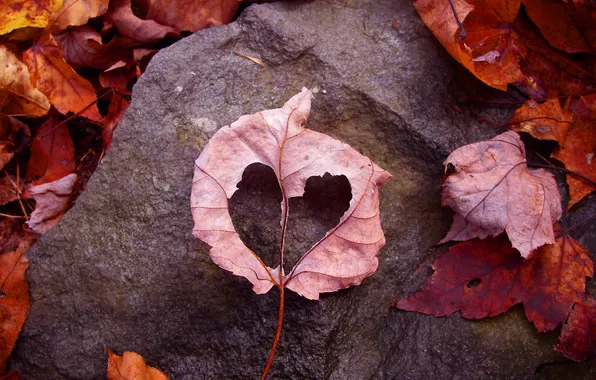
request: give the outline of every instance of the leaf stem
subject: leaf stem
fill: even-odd
[[[544,168],[556,170],[564,172],[575,176],[587,182],[593,186],[596,187],[596,181],[593,180],[577,172],[568,169],[555,166],[551,164],[550,165],[546,164],[528,163],[528,166],[533,167]]]
[[[282,283],[279,287],[280,291],[280,302],[279,307],[277,328],[275,336],[269,356],[268,360],[262,375],[261,380],[265,380],[272,364],[275,354],[279,340],[280,340],[283,322],[284,302],[284,290],[285,288]]]

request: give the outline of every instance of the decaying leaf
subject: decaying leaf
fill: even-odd
[[[164,373],[153,367],[147,366],[142,356],[134,352],[128,351],[124,352],[122,356],[118,356],[108,349],[107,380],[167,380],[168,378]]]
[[[33,234],[19,233],[20,242],[16,248],[7,250],[3,249],[0,255],[0,371],[4,372],[6,369],[6,362],[15,345],[17,339],[29,310],[29,296],[28,287],[24,274],[28,264],[26,253],[34,242]]]
[[[5,34],[15,29],[31,26],[34,27],[45,27],[48,23],[51,12],[55,11],[61,7],[63,2],[62,0],[13,0],[11,1],[4,1],[0,2],[0,34]]]
[[[46,95],[57,110],[63,114],[70,112],[77,113],[81,112],[81,116],[85,117],[100,124],[103,120],[96,105],[97,97],[91,83],[76,73],[70,65],[63,59],[61,49],[52,36],[48,35],[40,39],[29,49],[23,53],[23,59],[31,73],[31,79],[42,93]]]
[[[160,24],[170,26],[179,32],[184,30],[194,32],[198,30],[213,26],[225,24],[231,21],[241,3],[236,0],[177,0],[173,1],[163,0],[142,0],[137,2],[141,14],[144,19],[152,20]]]
[[[21,62],[9,49],[0,44],[0,64],[2,68],[0,71],[0,111],[9,115],[38,116],[46,115],[50,108],[50,103],[45,95],[32,85],[29,71],[26,65]]]
[[[380,224],[378,188],[390,178],[390,174],[346,144],[323,134],[305,128],[310,109],[312,92],[305,90],[291,98],[282,108],[263,111],[253,115],[242,116],[235,122],[220,129],[211,139],[195,163],[195,167],[191,198],[191,207],[195,225],[192,234],[211,245],[210,255],[213,261],[221,267],[251,281],[255,293],[266,293],[274,285],[290,289],[309,299],[318,299],[321,292],[331,292],[358,284],[377,270],[378,262],[376,254],[386,241]],[[288,198],[303,196],[306,181],[310,176],[335,175],[345,175],[351,185],[352,195],[349,208],[341,218],[339,224],[304,254],[287,276],[280,267],[274,269],[267,267],[255,253],[243,244],[234,228],[228,209],[228,200],[234,193],[246,167],[253,163],[260,163],[271,167],[276,175],[283,195],[281,224],[284,235],[288,218]],[[283,269],[283,247],[280,256],[280,265]]]
[[[435,262],[432,266],[435,271],[418,292],[408,298],[395,304],[398,308],[430,314],[439,317],[449,315],[461,309],[464,318],[478,319],[501,314],[517,303],[523,303],[527,317],[540,332],[552,330],[565,320],[575,302],[579,302],[584,297],[586,277],[593,277],[593,264],[586,249],[575,240],[557,228],[558,237],[554,245],[545,245],[533,252],[528,260],[521,258],[504,237],[475,240],[457,244]]]
[[[528,257],[531,251],[545,244],[553,244],[555,240],[552,225],[562,214],[560,197],[557,185],[552,174],[542,169],[528,169],[525,157],[525,148],[517,133],[508,131],[490,140],[474,143],[457,149],[450,154],[444,163],[447,174],[452,167],[455,171],[446,177],[443,184],[442,205],[451,207],[456,213],[451,228],[441,243],[452,240],[460,241],[497,235],[505,231],[514,246],[524,257]]]
[[[560,344],[555,346],[555,350],[560,352],[570,359],[580,362],[596,356],[596,300],[588,294],[585,299],[575,305],[566,323],[563,327],[560,338]]]
[[[31,181],[35,180],[36,185],[54,181],[72,173],[75,171],[75,162],[74,158],[75,150],[68,128],[65,123],[59,123],[57,119],[52,117],[41,126],[33,140],[31,146],[31,153],[27,169],[27,179]]]
[[[559,99],[555,98],[540,104],[533,100],[529,100],[516,110],[509,123],[512,124],[511,129],[517,132],[527,132],[537,139],[552,140],[556,141],[561,147],[565,142],[568,132],[573,120],[572,112],[562,108]]]
[[[32,231],[39,234],[43,234],[59,223],[69,204],[73,188],[77,180],[77,175],[73,173],[57,180],[39,185],[30,187],[29,192],[36,202],[35,210],[33,211],[27,224]]]
[[[120,33],[124,36],[143,43],[150,43],[158,41],[167,35],[178,36],[178,34],[174,28],[162,25],[152,20],[144,20],[136,16],[132,11],[131,4],[131,0],[112,0],[109,7],[109,11],[104,17],[117,28]]]

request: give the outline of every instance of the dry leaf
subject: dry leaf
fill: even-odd
[[[533,100],[529,100],[516,110],[509,123],[512,124],[511,129],[517,132],[525,132],[530,134],[537,139],[552,140],[556,141],[561,147],[565,142],[568,132],[573,120],[572,112],[562,108],[559,99],[548,99],[545,103],[539,104]]]
[[[585,294],[586,277],[593,277],[593,264],[587,251],[582,245],[557,227],[558,237],[554,245],[545,245],[538,249],[526,260],[519,256],[504,237],[476,240],[455,245],[432,265],[434,272],[418,292],[404,300],[398,302],[394,305],[405,310],[421,312],[439,317],[449,315],[461,309],[464,318],[477,319],[499,315],[518,303],[523,303],[526,316],[542,332],[552,330],[565,321],[574,303],[582,300]]]
[[[107,151],[111,145],[112,141],[113,132],[120,122],[125,112],[129,105],[129,101],[127,101],[120,93],[114,92],[108,111],[108,113],[105,118],[105,122],[102,131],[102,139],[103,149]]]
[[[560,197],[557,185],[552,174],[542,169],[528,169],[526,162],[524,145],[516,132],[508,131],[490,140],[474,143],[457,149],[448,156],[444,163],[447,175],[443,183],[442,204],[450,207],[456,212],[451,229],[441,242],[453,240],[459,241],[494,236],[506,231],[514,247],[518,249],[524,257],[528,257],[531,251],[545,244],[553,244],[555,240],[552,225],[562,214]],[[455,172],[449,174],[451,167]]]
[[[56,225],[57,225],[68,208],[73,188],[77,180],[77,175],[73,173],[54,181],[35,186],[29,187],[29,192],[36,202],[35,210],[33,211],[27,224],[32,231],[39,234],[43,234]]]
[[[147,20],[152,20],[162,25],[171,26],[179,32],[185,30],[193,32],[213,26],[225,24],[231,21],[241,3],[239,0],[176,0],[172,1],[164,0],[139,0],[136,4],[140,9],[141,17]]]
[[[560,352],[570,359],[580,362],[596,356],[596,345],[593,343],[596,342],[596,301],[591,295],[586,295],[585,299],[576,304],[561,332],[560,340],[560,344],[555,346],[555,350]]]
[[[131,7],[131,0],[112,0],[110,4],[109,12],[103,17],[117,28],[120,33],[124,36],[143,43],[152,43],[158,41],[167,35],[178,36],[178,34],[174,28],[162,25],[152,20],[144,20],[133,14]]]
[[[81,112],[82,116],[99,123],[104,122],[96,106],[97,97],[91,83],[76,73],[70,65],[63,59],[61,49],[52,36],[48,35],[40,39],[29,49],[23,53],[23,59],[31,73],[31,81],[36,84],[40,91],[46,95],[57,110],[63,114],[70,112],[77,113]]]
[[[17,339],[29,310],[29,298],[28,287],[25,277],[25,271],[28,265],[28,260],[26,257],[26,253],[32,245],[35,240],[33,234],[19,233],[17,237],[21,240],[16,249],[7,251],[3,250],[0,256],[0,343],[0,371],[4,372],[6,369],[6,362],[15,345]]]
[[[52,182],[74,172],[75,170],[75,149],[68,128],[65,123],[60,123],[56,118],[52,117],[45,122],[40,128],[33,139],[31,146],[31,151],[27,169],[27,179],[31,181],[35,180],[35,185]]]
[[[50,103],[44,94],[32,85],[28,68],[8,49],[4,46],[0,45],[0,64],[3,69],[0,72],[0,111],[7,114],[29,116],[33,117],[45,115],[50,110]]]
[[[108,9],[109,0],[65,0],[62,7],[51,14],[49,24],[51,32],[56,32],[64,30],[72,26],[77,26],[86,24],[90,18],[97,17],[105,13]]]
[[[118,356],[108,349],[107,380],[167,380],[168,378],[164,373],[155,368],[147,366],[143,358],[137,353],[128,351],[124,352],[122,356]]]
[[[4,1],[0,2],[0,34],[5,34],[15,29],[31,26],[34,27],[46,27],[50,18],[50,13],[60,8],[63,2],[62,0],[14,0],[10,1]]]
[[[223,268],[248,279],[256,293],[266,293],[273,286],[284,286],[310,299],[318,299],[321,292],[331,292],[361,283],[364,278],[373,274],[378,266],[377,253],[386,241],[380,224],[378,188],[392,176],[345,143],[304,127],[310,111],[311,92],[304,89],[286,103],[283,108],[263,111],[256,114],[243,116],[229,126],[222,127],[212,138],[196,161],[191,199],[192,214],[195,222],[194,235],[211,245],[210,255],[214,262]],[[243,244],[234,228],[228,209],[228,200],[234,193],[246,167],[253,163],[260,163],[271,167],[277,176],[282,192],[282,234],[284,233],[288,215],[288,198],[303,196],[307,179],[312,176],[333,175],[345,175],[350,183],[352,194],[349,208],[341,218],[339,224],[331,230],[304,255],[286,276],[280,266],[274,269],[267,267],[255,253]],[[279,259],[283,268],[283,253]]]

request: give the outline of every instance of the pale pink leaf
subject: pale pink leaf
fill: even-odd
[[[305,128],[310,109],[311,91],[304,89],[292,98],[283,107],[240,117],[237,121],[220,129],[211,139],[196,161],[191,199],[191,207],[195,224],[193,234],[211,246],[210,254],[213,261],[221,267],[247,279],[251,282],[256,293],[266,293],[273,286],[284,286],[310,299],[318,299],[320,293],[331,292],[357,284],[375,272],[379,263],[376,254],[386,241],[380,224],[378,188],[391,178],[390,174],[346,144],[323,134]],[[234,193],[246,167],[254,162],[270,166],[277,176],[283,194],[281,224],[285,225],[288,215],[288,198],[303,196],[307,179],[312,176],[321,176],[326,173],[346,176],[351,186],[352,196],[349,207],[336,227],[332,229],[301,258],[288,275],[280,273],[280,266],[274,269],[266,266],[255,252],[246,247],[235,230],[228,208],[228,200]]]
[[[505,230],[513,246],[526,258],[530,255],[531,251],[545,244],[554,244],[553,224],[562,214],[560,195],[552,173],[542,169],[528,169],[525,157],[525,146],[516,132],[508,131],[490,140],[474,143],[457,149],[450,154],[444,163],[447,175],[443,183],[442,204],[450,207],[456,212],[451,229],[441,242],[453,240],[461,241],[498,235]]]
[[[36,201],[36,206],[27,224],[31,230],[39,234],[43,234],[56,225],[60,221],[68,206],[72,192],[77,180],[77,175],[72,173],[57,180],[39,185],[30,187],[29,192]]]

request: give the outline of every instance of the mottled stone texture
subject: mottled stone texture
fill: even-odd
[[[541,362],[564,359],[552,350],[557,334],[536,334],[519,307],[491,320],[465,321],[458,315],[440,319],[390,308],[392,302],[413,292],[429,274],[429,264],[444,247],[430,249],[449,229],[450,212],[440,208],[441,163],[449,151],[461,145],[496,135],[501,130],[477,123],[480,116],[504,123],[510,110],[469,105],[459,110],[452,108],[459,96],[486,97],[494,93],[454,64],[418,18],[409,0],[345,0],[274,3],[249,6],[235,23],[197,33],[158,53],[134,89],[132,104],[115,135],[114,144],[73,209],[30,252],[31,311],[9,366],[20,369],[27,379],[104,379],[108,347],[117,353],[133,349],[174,379],[256,379],[263,369],[274,334],[279,294],[275,289],[266,295],[252,294],[250,283],[218,268],[209,260],[207,246],[193,238],[189,201],[194,160],[213,132],[244,114],[279,106],[305,86],[316,92],[309,127],[345,141],[394,175],[381,191],[381,213],[388,244],[381,250],[379,271],[360,286],[323,296],[317,303],[288,292],[284,328],[271,379],[473,379],[586,378],[596,376],[594,363],[548,367],[538,376],[533,370]],[[251,166],[232,201],[233,220],[243,239],[272,266],[279,234],[279,191],[270,171]],[[312,179],[312,189],[304,198],[290,201],[289,266],[338,219],[350,196],[342,177]],[[576,237],[594,251],[596,231],[592,227],[576,230]],[[236,55],[236,51],[262,59],[265,68]]]

